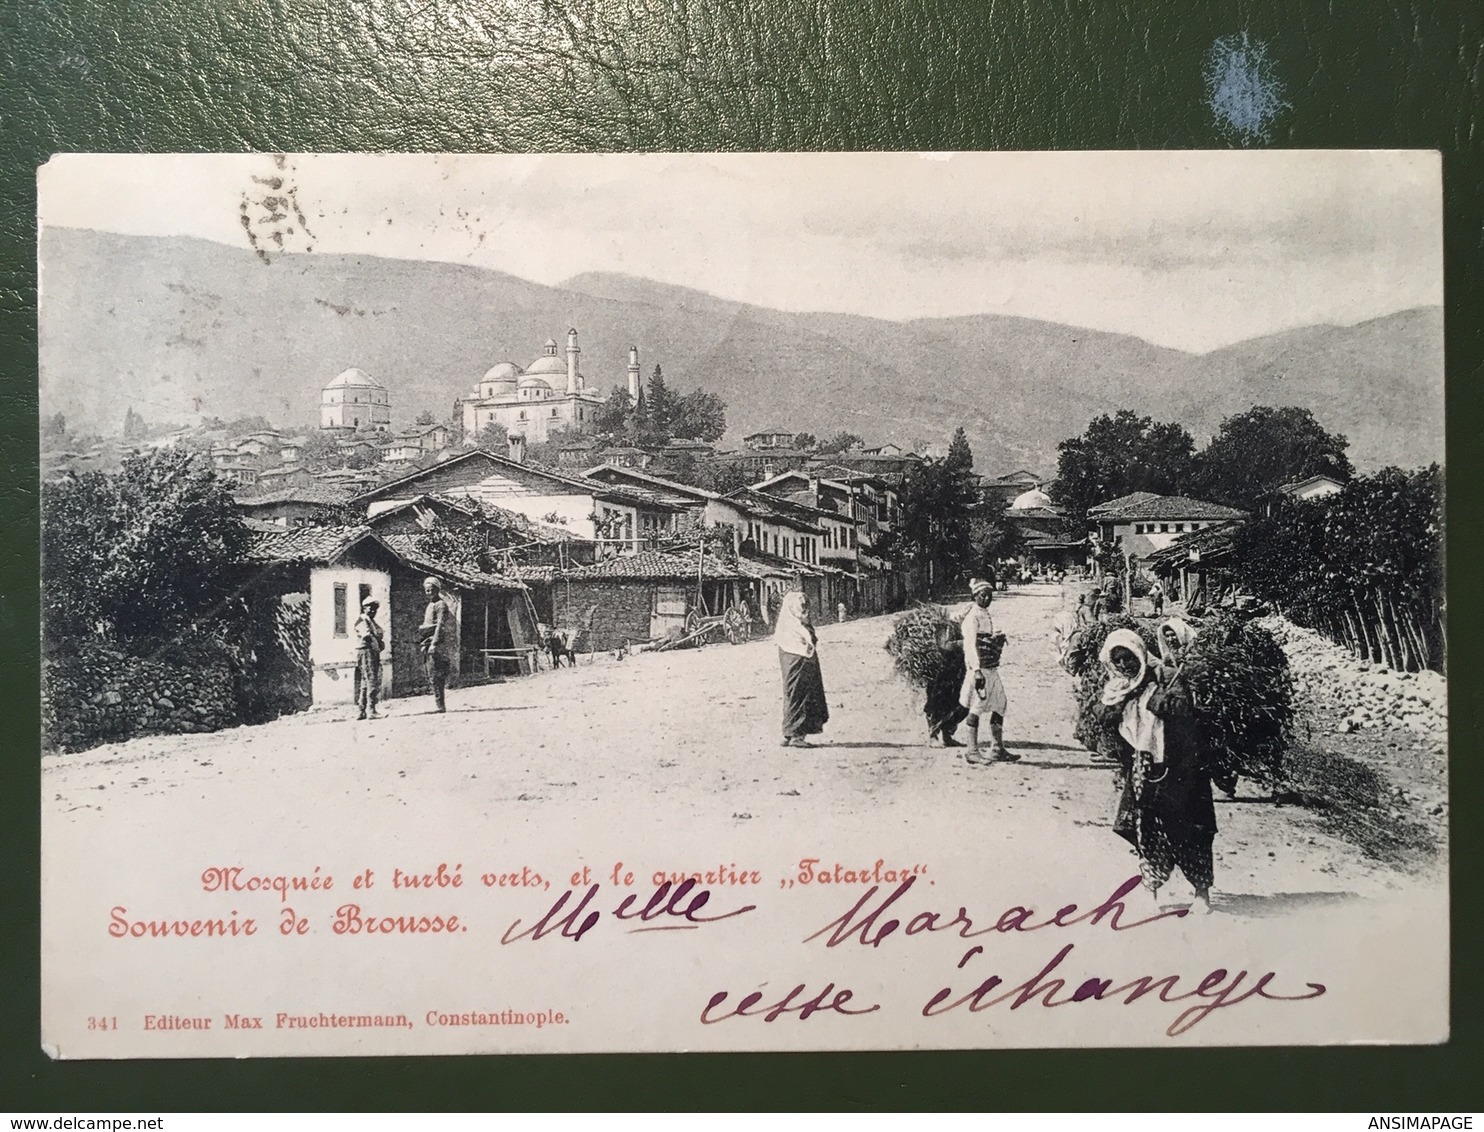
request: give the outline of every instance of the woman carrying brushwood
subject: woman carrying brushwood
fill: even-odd
[[[1161,623],[1159,631],[1159,640],[1162,664],[1167,668],[1178,669],[1189,659],[1192,647],[1198,636],[1197,630],[1181,618],[1170,618]],[[1213,759],[1211,767],[1212,778],[1216,786],[1229,798],[1235,795],[1238,776],[1234,770],[1218,765]]]
[[[830,718],[817,653],[817,636],[809,615],[807,597],[803,592],[794,589],[784,597],[779,608],[773,636],[779,650],[784,697],[782,746],[809,747],[806,736],[819,733]]]
[[[935,674],[928,679],[923,711],[928,723],[930,743],[937,740],[945,749],[964,746],[955,736],[958,727],[969,715],[968,709],[961,704],[960,697],[966,674],[966,667],[962,641],[957,639],[940,639],[939,646],[942,652],[942,660]]]
[[[1180,669],[1153,664],[1139,634],[1125,628],[1109,633],[1099,658],[1108,676],[1101,699],[1106,709],[1118,712],[1117,730],[1133,751],[1113,829],[1131,843],[1137,852],[1143,882],[1157,901],[1160,887],[1167,882],[1176,867],[1195,890],[1194,913],[1209,913],[1213,870],[1213,842],[1216,830],[1210,775],[1196,728],[1188,688]]]
[[[965,759],[973,765],[1018,761],[1020,757],[1006,748],[1003,737],[1004,716],[1007,709],[1007,699],[998,669],[1005,638],[996,631],[989,610],[993,600],[994,584],[976,577],[969,582],[973,601],[961,623],[965,669],[959,702],[968,713],[966,723],[968,739]],[[991,756],[983,756],[979,746],[979,729],[981,721],[987,715],[993,740]]]

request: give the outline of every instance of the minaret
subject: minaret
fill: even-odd
[[[631,404],[637,404],[640,394],[640,367],[637,346],[631,346],[629,354],[628,375],[628,388]]]
[[[577,342],[577,332],[575,328],[569,328],[566,349],[568,378],[567,383],[567,395],[574,395],[579,392],[578,377],[578,356],[580,352]]]

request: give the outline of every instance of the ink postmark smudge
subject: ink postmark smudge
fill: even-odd
[[[1203,69],[1209,105],[1221,128],[1244,144],[1267,141],[1272,122],[1290,105],[1284,98],[1285,88],[1264,42],[1253,39],[1245,32],[1218,38],[1208,51]]]

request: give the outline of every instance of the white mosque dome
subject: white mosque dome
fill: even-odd
[[[564,359],[559,358],[553,354],[540,357],[524,370],[527,375],[539,375],[543,374],[560,375],[565,375],[568,370]]]
[[[527,371],[527,373],[518,380],[518,388],[523,389],[551,390],[552,386],[547,381],[540,377],[534,375],[534,371]]]
[[[327,390],[337,388],[357,387],[383,390],[387,388],[364,372],[356,368],[350,368],[339,374],[324,387]]]
[[[511,362],[506,361],[497,364],[486,371],[481,380],[482,383],[514,384],[523,372],[520,367]]]
[[[1011,504],[1010,510],[1019,511],[1053,507],[1053,503],[1049,495],[1039,489],[1032,489],[1017,496]]]

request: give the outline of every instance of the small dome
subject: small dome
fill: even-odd
[[[350,368],[339,374],[323,388],[328,389],[350,387],[362,387],[378,389],[385,389],[384,385],[357,368]]]
[[[567,368],[565,360],[559,358],[552,354],[537,359],[524,371],[528,375],[552,374],[566,375]]]
[[[550,384],[539,376],[533,376],[529,371],[525,376],[521,377],[518,383],[519,389],[544,389],[549,390],[552,388]]]
[[[1038,489],[1032,489],[1021,494],[1015,498],[1011,505],[1010,510],[1031,510],[1041,508],[1049,508],[1054,507],[1051,498],[1044,492]]]
[[[481,380],[482,383],[514,383],[523,371],[514,363],[506,361],[497,364],[486,371]]]

